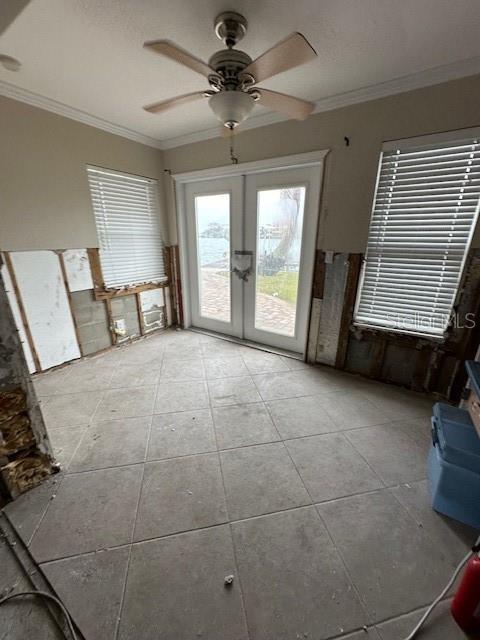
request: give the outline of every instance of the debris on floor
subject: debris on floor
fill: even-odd
[[[231,575],[227,575],[224,579],[224,583],[226,587],[229,587],[233,585],[234,577],[234,576],[232,573]]]

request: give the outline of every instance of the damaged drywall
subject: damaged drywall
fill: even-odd
[[[105,291],[94,284],[93,274],[95,263],[99,269],[98,250],[88,249],[59,250],[4,253],[5,264],[2,268],[2,274],[6,280],[8,297],[22,344],[30,373],[43,371],[80,357],[93,354],[129,340],[135,339],[172,324],[172,310],[171,291],[168,286],[151,285],[132,287],[132,291]],[[92,251],[95,262],[91,263]]]
[[[90,289],[94,288],[87,249],[70,249],[63,252],[64,263],[67,275],[68,286],[71,293]]]
[[[418,391],[433,392],[450,399],[458,399],[465,383],[464,360],[474,358],[480,339],[480,249],[471,249],[467,260],[463,280],[454,310],[455,318],[443,341],[385,331],[357,327],[353,325],[354,292],[351,286],[357,287],[361,254],[336,254],[331,262],[317,265],[315,270],[321,272],[324,283],[320,298],[312,308],[311,330],[317,333],[317,361],[374,379],[399,385]],[[342,358],[337,357],[343,348]]]
[[[140,302],[140,309],[142,316],[143,329],[145,334],[158,329],[167,327],[165,289],[153,289],[151,290],[144,291],[139,294]]]
[[[40,363],[43,370],[77,358],[81,356],[75,333],[75,329],[64,284],[63,277],[58,257],[54,251],[33,251],[10,253],[19,290],[21,296]]]
[[[0,494],[3,500],[13,498],[38,484],[55,470],[53,463],[53,455],[50,443],[22,349],[14,318],[8,300],[3,280],[0,274]]]

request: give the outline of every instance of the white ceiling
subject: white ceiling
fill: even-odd
[[[416,74],[420,78],[442,79],[442,68],[429,75],[428,70],[447,65],[451,76],[480,70],[480,1],[475,0],[245,0],[228,2],[224,0],[31,0],[0,37],[0,53],[18,58],[23,65],[19,73],[12,73],[0,67],[0,92],[27,100],[30,93],[37,94],[35,102],[47,106],[58,103],[145,136],[167,146],[187,140],[184,136],[216,127],[217,123],[206,101],[183,106],[163,115],[152,115],[142,111],[142,105],[176,95],[206,88],[206,80],[192,71],[142,48],[144,40],[167,38],[205,60],[224,45],[213,35],[213,20],[219,12],[231,9],[241,12],[249,22],[248,33],[239,46],[254,58],[291,32],[300,30],[319,53],[316,61],[281,74],[264,83],[266,87],[315,101]],[[267,122],[265,110],[256,105],[250,124]]]

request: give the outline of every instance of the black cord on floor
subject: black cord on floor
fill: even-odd
[[[38,590],[32,590],[30,591],[23,591],[11,594],[4,597],[0,600],[0,606],[12,599],[25,596],[39,596],[47,598],[55,602],[62,612],[68,627],[72,640],[78,640],[74,629],[73,622],[70,615],[64,605],[59,599],[47,592]]]

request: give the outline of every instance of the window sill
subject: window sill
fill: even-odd
[[[154,289],[165,288],[169,286],[168,279],[160,282],[145,283],[140,285],[136,285],[116,288],[102,288],[94,287],[94,295],[96,300],[103,300],[133,295],[145,291]]]
[[[447,338],[446,332],[442,335],[425,333],[414,331],[409,331],[387,327],[372,325],[368,325],[355,322],[352,325],[353,332],[357,329],[372,334],[376,334],[380,333],[386,336],[389,336],[398,340],[408,342],[420,340],[427,340],[439,344],[445,342]]]

